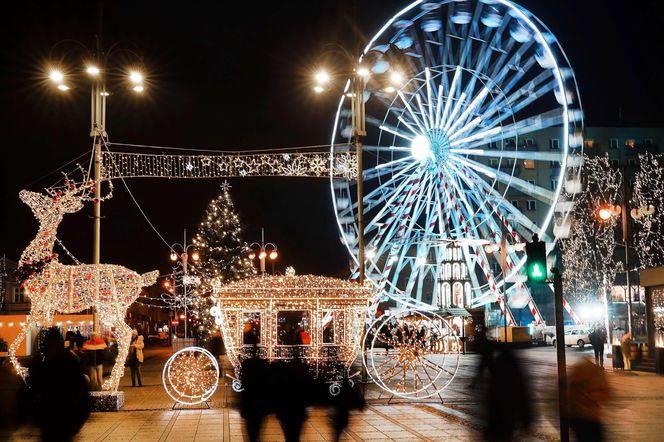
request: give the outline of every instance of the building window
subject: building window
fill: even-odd
[[[493,158],[489,160],[489,165],[492,167],[498,167],[499,162],[498,159],[493,159]]]
[[[627,160],[627,162],[629,167],[636,167],[636,159],[631,158]]]
[[[524,165],[524,169],[533,169],[535,168],[535,164],[534,160],[524,160],[523,165]]]
[[[551,179],[551,190],[556,190],[558,186],[558,179]]]
[[[610,148],[613,149],[618,149],[619,140],[616,138],[611,138],[610,141]]]
[[[525,141],[525,145],[529,147],[535,146],[534,145],[534,139],[532,138],[526,138]]]
[[[14,287],[13,291],[14,296],[13,297],[14,303],[23,303],[24,301],[24,292],[23,288],[19,287]]]
[[[588,149],[592,149],[594,145],[594,140],[592,139],[586,139],[584,142],[584,148]]]
[[[498,143],[499,142],[493,141],[488,144],[488,148],[493,149],[498,149]]]
[[[511,203],[514,208],[519,209],[519,201],[517,200],[512,200]]]
[[[625,142],[625,147],[629,149],[632,149],[636,147],[636,143],[634,139],[627,139]]]
[[[619,160],[615,159],[611,159],[610,162],[611,167],[614,168],[618,168],[619,166]]]
[[[505,143],[507,147],[516,147],[516,138],[509,138],[505,140]]]
[[[533,185],[537,185],[536,184],[535,180],[527,180],[528,183]]]
[[[329,310],[327,311],[323,311],[323,326],[322,332],[323,340],[323,344],[335,344],[335,338],[334,321],[335,317],[334,312],[335,311]]]
[[[560,163],[557,161],[550,161],[550,167],[553,168],[560,168]]]
[[[549,142],[550,149],[559,149],[559,139],[550,139]]]
[[[528,200],[527,203],[527,210],[530,211],[535,211],[536,209],[536,201],[534,200]]]
[[[261,344],[261,316],[260,312],[245,312],[243,315],[243,344],[246,345]]]
[[[295,310],[291,311],[281,311],[277,312],[277,345],[311,345],[311,341],[309,328],[310,320],[310,313],[306,310]]]

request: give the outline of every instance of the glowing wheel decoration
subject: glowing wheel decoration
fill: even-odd
[[[210,398],[218,386],[219,370],[218,363],[211,353],[201,347],[187,347],[173,354],[165,364],[162,374],[162,379],[164,387],[169,396],[177,402],[190,405],[204,402]]]
[[[416,311],[403,311],[396,315],[383,315],[374,321],[369,330],[364,362],[373,381],[392,394],[405,398],[425,398],[440,393],[453,379],[459,366],[459,353],[461,349],[461,342],[445,319],[435,314]]]
[[[581,165],[583,114],[575,78],[566,55],[555,37],[536,16],[508,0],[448,0],[433,2],[415,1],[391,18],[368,43],[360,62],[372,71],[365,81],[366,131],[363,150],[364,207],[366,274],[383,296],[397,301],[401,307],[426,309],[440,304],[447,294],[439,283],[452,246],[460,248],[469,283],[463,290],[464,306],[498,301],[501,309],[506,304],[502,298],[501,254],[499,248],[487,249],[481,244],[499,244],[504,230],[507,237],[508,293],[528,290],[522,282],[525,256],[522,246],[535,232],[546,242],[554,242],[562,233],[573,203],[564,199],[564,191],[578,187]],[[358,265],[357,187],[355,181],[331,178],[331,190],[341,238]],[[345,94],[340,99],[331,141],[333,154],[352,143],[352,94]],[[391,71],[399,71],[401,82],[389,84]],[[536,321],[540,322],[539,312],[531,305]]]

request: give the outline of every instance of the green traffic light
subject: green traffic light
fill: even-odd
[[[531,276],[534,278],[540,278],[544,275],[543,274],[538,263],[535,263],[533,267],[531,272]]]

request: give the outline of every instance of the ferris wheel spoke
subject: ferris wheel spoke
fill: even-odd
[[[526,194],[536,198],[541,201],[552,205],[555,201],[555,194],[549,190],[519,178],[477,162],[458,155],[452,155],[454,159],[478,172],[495,179],[502,183],[510,186]]]
[[[411,118],[418,128],[419,128],[422,134],[426,132],[425,126],[426,124],[424,120],[425,118],[424,114],[421,115],[421,118],[418,117],[412,108],[409,102],[406,98],[402,90],[398,90],[398,95]],[[419,97],[418,92],[414,92],[414,96]],[[412,141],[412,137],[410,140]]]
[[[410,136],[395,128],[393,128],[382,123],[379,127],[380,130],[388,132],[401,138],[410,142],[412,142],[414,138]]]
[[[451,105],[451,103],[456,92],[458,82],[461,75],[461,66],[457,66],[453,77],[445,104],[442,116],[439,123],[438,127],[441,128],[447,124],[447,118]]]

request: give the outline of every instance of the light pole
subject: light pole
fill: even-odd
[[[262,227],[261,232],[261,243],[255,242],[249,245],[250,252],[248,256],[250,260],[254,260],[257,256],[260,263],[260,271],[263,275],[266,273],[265,262],[268,255],[272,263],[272,274],[274,274],[274,262],[278,256],[277,246],[273,243],[270,242],[266,243],[264,241],[264,230]],[[255,253],[258,252],[258,255]]]
[[[363,285],[365,278],[365,256],[364,233],[363,193],[363,151],[362,138],[367,135],[366,128],[365,102],[364,98],[366,85],[372,77],[379,77],[390,80],[381,82],[387,84],[382,90],[387,93],[394,93],[403,83],[403,74],[397,70],[386,71],[380,74],[373,73],[362,59],[374,53],[381,57],[386,55],[378,51],[369,51],[359,57],[353,56],[342,46],[334,44],[329,46],[335,49],[336,53],[340,54],[344,57],[345,68],[341,70],[340,79],[349,80],[343,90],[345,96],[351,100],[351,121],[352,135],[356,149],[357,167],[357,196],[358,204],[357,211],[358,233],[358,262],[359,282]],[[333,77],[324,69],[319,69],[314,76],[315,83],[313,90],[318,94],[325,92],[333,81]]]
[[[196,285],[200,282],[200,278],[194,275],[190,275],[189,270],[189,259],[191,259],[193,263],[197,263],[200,259],[198,251],[194,250],[189,255],[189,249],[195,246],[191,243],[187,245],[186,228],[184,231],[182,244],[178,243],[171,245],[170,260],[177,265],[181,265],[182,269],[182,278],[183,298],[181,302],[174,302],[176,309],[179,303],[182,305],[184,313],[184,339],[187,340],[187,320],[188,322],[187,314],[188,296],[187,289],[189,285]],[[180,253],[176,252],[176,249],[181,249]]]
[[[124,79],[126,86],[138,94],[142,93],[145,88],[141,57],[132,49],[121,45],[121,41],[112,45],[107,50],[103,50],[101,31],[101,8],[99,18],[99,33],[96,37],[96,42],[93,49],[78,41],[69,39],[58,42],[50,49],[50,60],[46,68],[47,82],[56,87],[61,94],[69,94],[76,89],[76,81],[85,76],[90,81],[91,113],[91,122],[90,135],[94,141],[93,164],[94,193],[93,226],[93,265],[100,265],[101,182],[102,178],[101,169],[101,153],[102,145],[108,137],[106,130],[106,102],[111,93],[107,87],[107,78]],[[137,62],[135,66],[116,67],[109,69],[111,57],[120,53],[130,54]],[[72,50],[76,50],[80,56],[78,63],[79,68],[73,68],[72,64],[64,63],[65,56],[71,56]],[[96,333],[100,327],[97,312],[93,308],[93,329]],[[70,47],[60,52],[62,48],[66,46]],[[54,55],[60,53],[59,58]]]

